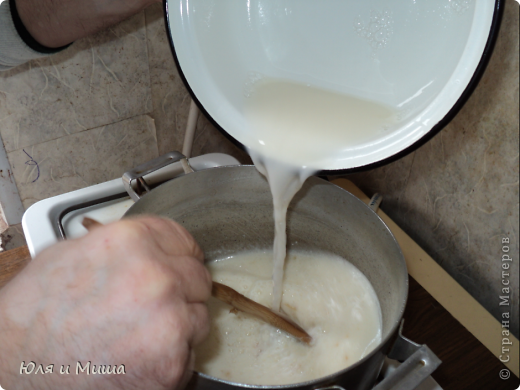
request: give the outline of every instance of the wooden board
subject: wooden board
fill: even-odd
[[[500,371],[507,368],[493,354],[423,288],[410,276],[409,297],[403,318],[405,319],[403,332],[404,336],[420,344],[426,344],[443,362],[432,375],[444,390],[516,390],[519,385],[519,380],[513,373],[508,380],[499,379]]]
[[[4,252],[0,252],[0,288],[2,288],[6,283],[23,269],[31,259],[29,251],[27,246],[24,246]]]

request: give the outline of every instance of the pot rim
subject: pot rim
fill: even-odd
[[[304,382],[282,385],[255,385],[228,381],[202,373],[194,371],[195,374],[207,380],[212,381],[239,388],[258,389],[290,389],[303,386],[310,386],[317,385],[323,382],[331,381],[338,376],[342,375],[349,371],[353,370],[372,358],[375,354],[380,353],[381,348],[391,341],[394,337],[401,323],[408,299],[408,294],[409,282],[406,261],[400,246],[387,224],[383,221],[379,215],[375,212],[364,202],[348,191],[324,179],[314,176],[314,179],[320,181],[324,184],[332,186],[349,196],[353,198],[354,202],[358,202],[362,208],[366,208],[376,217],[390,235],[391,239],[398,250],[402,261],[402,272],[406,274],[404,294],[398,314],[398,319],[390,328],[389,332],[373,350],[361,359],[346,368],[323,377],[318,378]],[[256,169],[254,165],[237,165],[233,166],[221,166],[202,170],[179,176],[160,185],[138,201],[125,213],[125,216],[143,199],[158,189],[171,183],[198,173],[209,172],[213,169]]]

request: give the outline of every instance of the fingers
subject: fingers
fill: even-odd
[[[174,273],[173,277],[177,279],[172,285],[172,288],[182,291],[186,302],[189,303],[203,303],[207,301],[211,295],[212,283],[211,275],[204,265],[192,257],[186,256],[180,256],[175,258],[173,263],[171,266]]]
[[[171,338],[171,344],[166,343],[163,346],[171,358],[163,360],[159,366],[159,370],[156,372],[159,377],[163,376],[167,378],[166,383],[174,383],[173,389],[184,389],[191,378],[195,367],[195,359],[194,348],[203,341],[209,332],[209,316],[207,308],[204,304],[192,304],[179,306],[175,306],[175,302],[172,302],[172,309],[169,313],[169,322],[160,326],[161,332],[165,331],[165,333],[178,336]],[[170,354],[175,351],[177,352],[172,355]],[[179,368],[179,362],[182,362]]]
[[[188,307],[188,316],[190,321],[192,333],[190,346],[194,347],[198,345],[208,336],[210,328],[209,323],[209,315],[208,310],[206,305],[201,303],[191,304]]]
[[[160,249],[168,256],[178,256],[185,255],[192,256],[202,262],[204,259],[203,252],[195,240],[187,230],[174,221],[169,219],[155,216],[141,216],[139,217],[124,219],[107,225],[103,225],[98,222],[87,217],[84,218],[82,223],[89,232],[96,233],[97,238],[102,237],[114,238],[119,242],[124,243],[125,247],[142,245],[143,243],[154,243],[153,247]],[[88,236],[92,238],[93,234]]]
[[[91,234],[78,240],[83,241],[88,241],[87,247],[99,246],[101,242],[105,243],[105,248],[110,247],[109,243],[117,244],[112,247],[121,253],[129,251],[136,253],[146,250],[150,250],[154,253],[157,249],[170,258],[177,256],[191,256],[203,263],[204,257],[203,252],[195,240],[187,230],[177,223],[169,219],[153,216],[140,217],[125,219],[106,225],[102,225],[88,218],[84,218],[83,223]]]
[[[55,345],[57,336],[69,349],[59,353],[68,353],[72,356],[82,356],[87,352],[94,358],[105,355],[118,357],[119,361],[129,360],[140,376],[125,376],[137,382],[120,388],[152,388],[140,383],[169,383],[171,388],[180,388],[190,379],[194,360],[192,349],[207,336],[209,329],[208,312],[204,303],[211,294],[211,278],[203,263],[203,253],[191,235],[175,222],[156,217],[140,217],[93,228],[85,237],[65,241],[41,253],[25,272],[33,273],[16,285],[13,304],[30,309],[18,315],[21,320],[37,327],[36,335],[43,335],[44,345]],[[41,321],[33,321],[34,313],[47,316]],[[52,334],[47,335],[45,325],[53,324]],[[124,354],[129,349],[133,350],[132,354]]]
[[[130,220],[133,224],[137,223],[141,229],[145,229],[147,236],[147,244],[152,246],[152,250],[159,248],[163,256],[156,256],[157,260],[161,260],[170,269],[174,272],[173,277],[179,279],[172,285],[176,286],[180,285],[187,303],[191,303],[206,302],[211,295],[211,288],[212,282],[211,275],[203,264],[203,253],[193,237],[182,226],[171,220],[163,218],[153,217],[139,217],[141,218]]]
[[[115,223],[103,226],[96,225],[91,231],[90,246],[99,245],[100,241],[109,242],[110,252],[121,257],[125,257],[125,270],[133,265],[139,274],[138,279],[146,280],[150,277],[155,280],[154,285],[159,288],[167,299],[180,298],[188,304],[205,303],[211,295],[212,279],[210,274],[203,263],[203,252],[189,232],[180,225],[169,219],[152,216],[143,216],[119,221]],[[203,318],[202,325],[207,326],[207,313]],[[205,307],[193,310],[205,311]],[[162,288],[157,282],[163,280]],[[196,319],[201,317],[200,313],[193,318]],[[148,278],[143,274],[143,270],[147,272]],[[112,256],[110,263],[115,262]],[[135,265],[136,260],[141,266]],[[201,338],[197,335],[196,342]],[[128,260],[134,258],[134,263]]]
[[[170,256],[180,256],[185,255],[192,256],[202,262],[204,258],[202,250],[188,231],[183,227],[171,219],[148,216],[128,220],[141,225],[148,235],[164,253]]]
[[[193,375],[193,373],[195,365],[195,354],[192,348],[189,352],[189,357],[187,360],[186,365],[184,368],[184,372],[182,377],[175,388],[175,390],[179,389],[177,390],[185,389]]]
[[[179,278],[179,282],[182,290],[188,303],[204,302],[208,300],[211,295],[211,276],[203,264],[204,255],[201,249],[189,232],[177,223],[169,219],[149,216],[128,220],[133,224],[137,224],[143,232],[144,237],[148,245],[151,245],[153,250],[159,248],[162,253],[167,256],[159,256],[167,266],[169,268],[174,271],[175,277]]]

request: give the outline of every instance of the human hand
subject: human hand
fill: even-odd
[[[162,0],[15,0],[18,13],[25,27],[34,39],[42,45],[51,48],[61,47],[76,40],[105,29],[126,19],[139,12],[148,6]]]
[[[204,303],[211,295],[211,278],[203,263],[203,253],[190,234],[176,222],[156,217],[140,217],[98,227],[84,237],[59,243],[47,249],[33,259],[24,270],[0,290],[0,384],[7,389],[140,389],[180,389],[188,382],[193,367],[194,357],[192,348],[204,339],[209,329],[207,309]],[[84,367],[89,361],[94,365],[124,365],[125,374],[87,375],[86,371],[76,375],[77,361]],[[22,360],[27,364],[32,361],[45,367],[54,363],[53,374],[20,374]],[[70,364],[70,374],[59,374],[62,364],[65,368]]]

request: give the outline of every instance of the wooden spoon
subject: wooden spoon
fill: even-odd
[[[217,282],[213,282],[212,287],[212,296],[232,306],[237,311],[242,311],[252,315],[275,327],[284,331],[295,337],[308,345],[312,340],[311,336],[307,333],[298,325],[276,313],[267,307],[256,302],[246,297],[230,287]],[[103,224],[89,217],[84,217],[81,224],[89,231]]]
[[[95,228],[103,225],[103,224],[89,217],[84,217],[82,221],[82,225],[90,232],[91,231]]]
[[[212,296],[230,305],[235,309],[253,315],[275,327],[280,329],[288,333],[307,344],[309,344],[312,340],[311,336],[307,333],[298,325],[276,313],[267,307],[260,304],[246,297],[235,290],[227,286],[213,281],[212,292]]]

